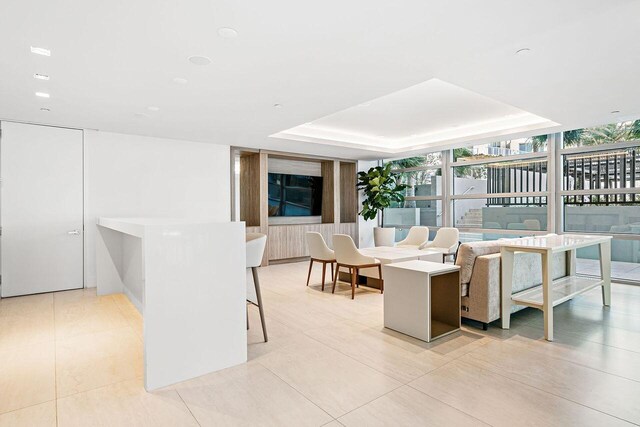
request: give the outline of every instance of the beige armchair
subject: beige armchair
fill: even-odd
[[[334,274],[334,264],[336,260],[334,251],[328,247],[322,235],[317,232],[307,232],[306,234],[308,249],[309,249],[310,259],[307,281],[306,285],[308,286],[314,261],[322,263],[322,285],[321,290],[324,291],[325,282],[326,266],[328,262],[331,266],[331,279],[333,282]]]
[[[383,281],[381,263],[376,258],[364,255],[358,250],[351,236],[342,234],[333,234],[333,242],[336,259],[336,272],[333,283],[332,293],[334,293],[338,277],[338,273],[341,267],[345,267],[349,269],[351,278],[352,300],[355,296],[355,289],[360,268],[366,268],[377,267],[380,281],[380,286],[381,294],[383,291]]]
[[[420,249],[426,249],[440,251],[443,255],[443,262],[447,256],[455,256],[455,254],[459,244],[459,231],[457,228],[449,227],[442,227],[437,232],[434,240],[421,246]]]
[[[395,246],[398,247],[411,248],[418,249],[424,245],[428,244],[429,236],[429,228],[425,226],[414,226],[411,227],[407,236],[403,241],[397,242]]]

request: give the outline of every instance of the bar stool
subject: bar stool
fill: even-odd
[[[257,300],[257,304],[247,300],[251,304],[257,305],[260,315],[264,339],[266,343],[268,340],[264,313],[257,267],[261,265],[266,245],[267,236],[265,234],[257,233],[248,233],[246,236],[246,268],[251,268],[256,295]],[[249,328],[248,309],[247,311],[247,329]]]

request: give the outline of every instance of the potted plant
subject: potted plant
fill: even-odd
[[[371,167],[367,172],[362,171],[358,173],[358,181],[357,188],[364,191],[365,199],[362,204],[362,210],[358,213],[368,220],[372,220],[376,218],[379,211],[381,216],[381,224],[384,225],[384,209],[390,207],[393,202],[403,203],[405,198],[404,193],[407,185],[398,183],[397,174],[391,171],[392,164],[388,163],[384,166]],[[374,244],[377,246],[393,246],[395,241],[395,227],[384,228],[377,226],[374,230]]]

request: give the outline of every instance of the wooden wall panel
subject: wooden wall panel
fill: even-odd
[[[243,154],[240,158],[240,175],[239,190],[240,220],[245,222],[247,227],[260,226],[260,157],[256,152],[251,154]]]
[[[328,245],[332,248],[332,240],[333,234],[349,234],[357,243],[356,228],[356,223],[349,223],[347,224],[318,224],[288,225],[270,226],[268,235],[269,247],[269,260],[278,260],[305,257],[309,255],[306,240],[306,231],[312,231],[320,232],[326,240]]]
[[[356,187],[357,181],[356,176],[357,178],[356,163],[340,162],[340,222],[345,223],[357,222],[358,200]]]
[[[322,208],[322,223],[334,223],[335,219],[335,184],[334,176],[335,172],[334,161],[323,161],[321,165],[321,170],[323,181]]]

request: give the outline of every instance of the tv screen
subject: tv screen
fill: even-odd
[[[322,177],[284,174],[276,173],[268,173],[268,194],[269,216],[317,216],[321,215],[322,200]]]

